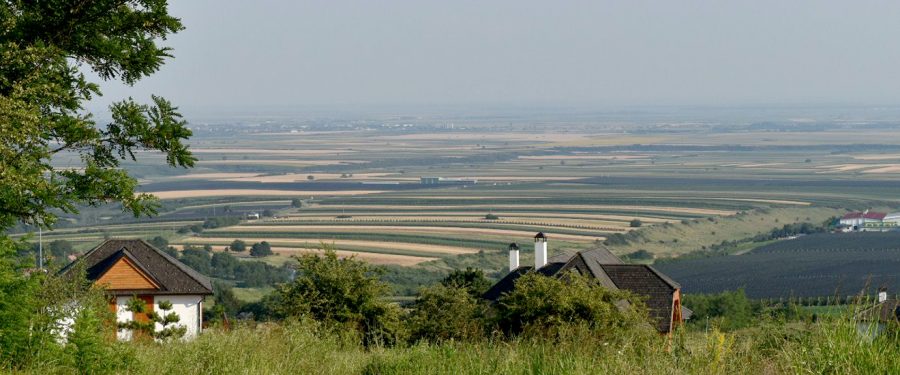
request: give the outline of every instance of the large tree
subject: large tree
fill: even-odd
[[[184,142],[191,134],[176,107],[163,98],[153,96],[151,104],[140,104],[129,98],[112,104],[110,122],[99,124],[84,107],[85,103],[101,93],[97,82],[90,82],[84,74],[90,70],[101,80],[118,80],[130,85],[158,70],[171,51],[158,43],[183,28],[180,20],[169,15],[166,0],[0,0],[0,233],[18,223],[52,227],[58,212],[75,213],[79,206],[120,202],[124,210],[137,215],[154,213],[159,205],[153,196],[136,192],[137,182],[120,165],[145,151],[162,152],[170,166],[191,167],[195,161]],[[56,342],[52,335],[57,313],[63,310],[52,305],[74,297],[74,292],[52,298],[45,298],[64,286],[78,283],[57,282],[38,273],[27,276],[17,270],[11,255],[19,244],[4,234],[0,234],[0,363],[8,369],[36,361],[59,360],[52,349]],[[66,168],[60,168],[59,158],[68,160]]]
[[[111,202],[121,202],[123,209],[136,215],[155,213],[159,202],[150,194],[136,193],[137,181],[120,166],[124,160],[135,160],[139,151],[155,151],[164,153],[169,166],[191,167],[195,160],[184,141],[192,134],[175,106],[161,97],[153,96],[151,104],[140,104],[130,98],[111,104],[111,122],[99,124],[84,107],[84,103],[101,94],[98,83],[87,80],[84,72],[91,69],[101,80],[119,80],[130,85],[158,70],[172,50],[159,44],[183,27],[179,19],[169,15],[166,0],[52,0],[38,1],[0,0],[0,230],[20,222],[51,227],[56,218],[54,212],[76,212],[78,205],[98,205]],[[64,168],[54,165],[54,159],[64,156],[78,161],[77,166]]]

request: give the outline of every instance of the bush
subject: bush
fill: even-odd
[[[629,223],[629,226],[633,228],[637,228],[642,226],[642,221],[638,219],[634,218],[636,219],[632,219]]]
[[[497,215],[492,213],[489,213],[485,215],[484,219],[487,220],[498,220],[501,218]]]
[[[245,241],[237,239],[236,239],[229,244],[229,249],[232,251],[238,252],[242,252],[246,250],[246,245]]]
[[[297,198],[293,198],[291,201],[291,206],[295,208],[299,208],[303,207],[303,203],[301,199]]]
[[[454,270],[441,281],[442,286],[450,288],[459,288],[467,291],[473,297],[481,296],[492,284],[485,276],[484,272],[482,270],[468,267],[464,270]]]
[[[250,250],[250,255],[254,257],[263,257],[268,256],[273,254],[270,244],[266,241],[261,241],[263,242],[253,244]]]
[[[398,307],[383,300],[387,296],[388,286],[377,278],[377,269],[352,257],[343,259],[338,258],[333,248],[324,244],[324,255],[308,254],[297,257],[297,275],[294,281],[280,286],[277,291],[279,303],[276,308],[279,315],[296,319],[306,317],[340,328],[354,330],[360,334],[364,345],[383,344],[394,344],[403,340],[405,336],[401,322],[401,313]]]
[[[497,323],[503,331],[514,334],[524,332],[539,335],[555,335],[568,327],[583,326],[604,336],[613,335],[625,328],[633,328],[646,323],[648,316],[645,305],[627,292],[610,290],[600,285],[597,280],[573,272],[560,278],[543,276],[537,273],[529,273],[516,280],[515,289],[499,299],[496,308]],[[620,309],[616,304],[623,300],[628,301],[630,306]]]
[[[652,260],[654,259],[654,255],[648,251],[643,249],[641,249],[634,252],[627,254],[626,257],[627,258],[631,260]]]
[[[483,302],[470,294],[469,289],[458,287],[440,285],[421,289],[408,320],[412,340],[424,340],[434,342],[440,342],[448,340],[474,340],[483,337],[485,327]]]

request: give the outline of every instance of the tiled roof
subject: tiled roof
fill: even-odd
[[[112,239],[102,243],[62,269],[59,274],[64,274],[70,271],[76,263],[84,262],[87,278],[92,281],[102,276],[119,258],[126,257],[131,261],[143,272],[161,286],[160,290],[152,291],[139,291],[142,294],[170,295],[177,294],[194,294],[207,295],[212,294],[212,285],[209,279],[179,261],[142,240],[130,240]],[[116,290],[114,294],[125,295],[133,294],[138,291]]]
[[[844,215],[841,219],[866,219],[879,220],[883,220],[887,215],[886,213],[874,212],[852,212]]]

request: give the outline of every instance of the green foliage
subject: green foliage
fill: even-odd
[[[240,223],[240,218],[235,216],[229,216],[227,217],[216,217],[205,220],[202,225],[202,229],[212,229],[219,228],[236,225]]]
[[[441,285],[445,287],[462,289],[468,292],[471,296],[476,297],[481,296],[493,284],[485,276],[484,272],[482,270],[468,267],[464,270],[454,270],[441,281]]]
[[[156,248],[162,250],[166,250],[169,246],[169,241],[165,238],[161,236],[156,236],[151,239],[147,242]]]
[[[501,218],[497,215],[492,213],[489,213],[485,215],[484,219],[487,220],[498,220]]]
[[[720,328],[727,330],[732,330],[748,326],[754,321],[754,309],[753,305],[742,289],[715,294],[687,294],[684,296],[683,305],[693,310],[693,317],[691,322],[695,324],[706,324],[705,318],[713,319],[713,324]]]
[[[398,307],[382,300],[388,290],[387,286],[376,277],[377,270],[365,262],[350,258],[339,259],[332,247],[323,244],[324,252],[321,256],[316,254],[309,254],[297,257],[297,276],[293,282],[281,285],[277,290],[279,301],[277,311],[280,315],[296,319],[306,317],[329,324],[345,327],[360,333],[366,345],[377,344],[393,344],[403,340],[404,334],[400,321],[401,312]]]
[[[411,339],[415,341],[424,340],[435,342],[450,340],[476,340],[484,337],[485,328],[487,325],[484,318],[486,310],[485,302],[470,294],[470,289],[454,286],[439,285],[422,289],[419,294],[407,321],[411,335]]]
[[[0,10],[0,129],[0,228],[6,228],[18,221],[47,225],[55,223],[58,212],[74,213],[78,204],[95,206],[112,201],[121,202],[123,210],[138,215],[155,213],[159,203],[152,195],[136,192],[137,181],[120,166],[123,160],[135,160],[138,149],[164,152],[168,166],[191,167],[195,161],[184,142],[191,134],[176,107],[163,98],[154,96],[152,105],[139,104],[130,99],[115,103],[110,108],[113,122],[99,127],[82,105],[100,94],[99,85],[88,81],[78,68],[89,67],[104,80],[120,80],[129,85],[157,71],[171,50],[156,44],[183,28],[181,22],[168,14],[166,0],[140,0],[122,1],[102,0],[76,5],[66,1],[24,2],[5,2]],[[56,169],[50,161],[56,154],[71,153],[82,163],[80,168]]]
[[[127,322],[118,322],[119,329],[127,329],[132,331],[134,335],[133,338],[151,338],[160,341],[169,341],[183,337],[186,332],[186,327],[182,325],[177,324],[180,320],[178,314],[170,311],[173,307],[170,301],[166,300],[157,301],[156,303],[158,310],[149,311],[150,309],[143,300],[133,297],[128,302],[126,310],[136,314],[146,314],[148,321],[131,320]],[[155,328],[158,323],[162,327],[158,330]]]
[[[638,299],[623,291],[615,291],[602,287],[596,280],[573,272],[563,278],[547,277],[537,273],[529,273],[518,279],[514,290],[502,296],[498,301],[496,308],[496,318],[501,330],[512,334],[524,332],[533,334],[553,336],[558,332],[572,326],[584,326],[602,335],[616,332],[623,329],[636,327],[641,323],[647,322],[648,317],[645,306]],[[627,301],[629,306],[618,307],[623,301]]]
[[[291,201],[291,206],[295,208],[299,208],[303,207],[303,201],[299,198],[293,198]]]
[[[627,254],[625,257],[630,260],[651,260],[655,259],[653,254],[646,250],[641,249],[631,253]]]
[[[633,219],[629,222],[629,226],[632,228],[637,228],[642,226],[642,221],[636,218],[634,219]]]
[[[242,261],[230,254],[223,252],[212,253],[188,247],[182,253],[179,260],[202,274],[221,279],[237,281],[240,286],[247,287],[255,287],[268,286],[289,280],[290,270],[284,267],[277,267],[258,261]]]
[[[261,241],[263,242],[256,243],[252,245],[250,251],[250,255],[254,257],[263,257],[268,256],[273,254],[270,244],[266,241]]]
[[[242,252],[246,250],[246,244],[243,240],[236,239],[229,244],[229,249],[232,251],[238,252]]]

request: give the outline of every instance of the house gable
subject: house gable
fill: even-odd
[[[108,290],[159,290],[160,286],[147,274],[138,268],[138,266],[126,256],[121,256],[94,281],[94,285],[103,286]]]

